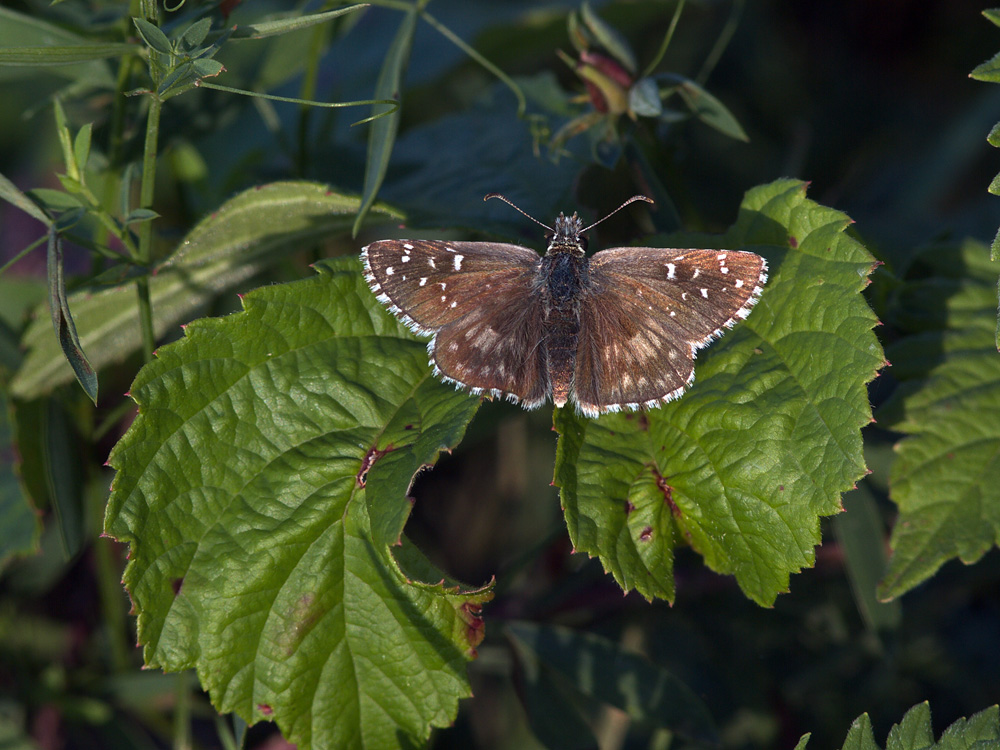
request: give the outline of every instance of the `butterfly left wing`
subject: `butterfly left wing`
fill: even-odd
[[[484,393],[521,402],[527,407],[539,406],[545,399],[549,390],[544,349],[540,344],[543,337],[543,315],[540,298],[535,292],[540,256],[528,248],[504,243],[421,240],[384,240],[371,243],[362,252],[368,284],[379,300],[416,333],[435,335],[428,345],[429,355],[439,375],[478,395]]]
[[[608,411],[654,406],[678,397],[693,379],[695,353],[737,322],[748,316],[766,281],[766,261],[755,253],[727,250],[678,250],[651,248],[616,248],[593,255],[589,266],[591,286],[581,306],[577,357],[575,366],[573,396],[582,413],[592,416]]]

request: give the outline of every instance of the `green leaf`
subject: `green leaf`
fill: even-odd
[[[800,739],[793,750],[806,750],[809,740],[811,737],[811,733],[805,733]]]
[[[139,48],[135,45],[122,43],[83,43],[75,45],[31,47],[0,47],[0,65],[41,67],[67,65],[112,57],[118,57],[134,52]]]
[[[694,385],[681,399],[641,414],[611,414],[588,420],[567,409],[556,410],[555,425],[560,434],[555,475],[575,551],[597,556],[624,589],[637,589],[643,596],[673,599],[673,551],[681,542],[695,548],[715,572],[733,574],[745,594],[765,606],[788,587],[790,574],[814,563],[814,548],[820,541],[819,517],[841,511],[840,495],[865,474],[860,429],[872,420],[866,386],[885,361],[872,329],[876,319],[861,295],[874,261],[844,230],[851,221],[843,214],[807,200],[802,182],[783,180],[751,190],[744,199],[736,224],[724,236],[684,236],[676,246],[745,248],[765,255],[771,277],[750,317],[699,357]]]
[[[933,746],[934,742],[929,704],[925,701],[912,707],[906,714],[901,722],[891,728],[887,739],[886,750],[909,750],[913,748],[928,748]]]
[[[996,25],[1000,26],[1000,8],[993,8],[991,9],[984,9],[982,12],[985,17]]]
[[[719,743],[713,720],[707,708],[694,692],[667,670],[605,638],[557,626],[542,626],[524,622],[516,622],[507,625],[507,634],[523,651],[529,651],[542,664],[565,678],[574,689],[582,694],[619,708],[631,718],[646,726],[666,728],[688,739],[709,745]]]
[[[114,43],[93,43],[48,21],[0,6],[0,64],[9,66],[4,72],[4,77],[34,75],[34,71],[18,72],[13,70],[14,66],[46,67],[51,74],[83,85],[112,89],[114,85],[114,78],[108,65],[101,58],[124,55],[137,50],[137,45]]]
[[[150,209],[142,208],[138,208],[129,212],[124,221],[124,224],[128,225],[133,223],[137,223],[154,219],[160,216],[158,213]]]
[[[598,43],[630,72],[634,74],[637,68],[634,54],[628,44],[618,31],[606,23],[592,11],[588,2],[584,1],[580,8],[583,21]]]
[[[870,718],[866,712],[855,720],[849,730],[848,734],[842,747],[842,750],[880,750],[875,742]]]
[[[87,122],[78,132],[74,141],[74,156],[77,167],[81,174],[81,180],[89,158],[91,144],[92,124]]]
[[[205,17],[189,26],[181,36],[179,40],[181,48],[186,51],[190,52],[198,48],[205,40],[211,28],[212,20],[210,17]]]
[[[149,282],[154,316],[154,333],[160,337],[188,318],[211,299],[247,279],[271,263],[308,245],[319,243],[350,229],[359,204],[358,199],[331,192],[326,185],[306,182],[281,182],[251,189],[231,199],[199,224],[181,241],[176,251],[156,269]],[[70,295],[69,302],[81,334],[81,345],[92,353],[96,369],[121,360],[142,347],[135,290],[130,286],[113,289],[83,290]],[[21,398],[35,398],[74,378],[42,317],[46,311],[41,307],[24,335],[25,363],[11,382],[12,393]],[[401,215],[380,204],[373,209],[382,219]]]
[[[991,129],[990,133],[988,135],[987,140],[989,144],[995,147],[1000,147],[1000,122],[997,122]]]
[[[243,313],[191,323],[183,340],[165,347],[138,375],[131,390],[140,414],[111,454],[110,463],[117,471],[106,515],[106,532],[131,545],[124,581],[138,615],[138,636],[148,664],[172,671],[195,667],[217,710],[235,712],[249,722],[275,720],[288,740],[302,747],[397,748],[426,738],[432,726],[445,726],[455,718],[458,700],[470,694],[464,670],[483,634],[479,611],[491,592],[418,582],[412,575],[443,577],[408,543],[394,555],[371,537],[381,506],[365,496],[386,455],[411,450],[421,464],[430,464],[447,445],[427,438],[429,432],[448,422],[448,436],[457,440],[479,402],[434,379],[424,346],[377,303],[364,281],[357,258],[318,264],[316,278],[268,287],[245,295]],[[412,478],[383,487],[388,502],[404,496]]]
[[[0,174],[0,199],[5,200],[41,222],[47,226],[51,225],[51,220],[38,206],[38,205],[19,189],[7,178],[2,174]],[[61,191],[52,191],[57,192],[62,195]]]
[[[749,141],[748,137],[737,120],[723,103],[694,81],[675,74],[658,74],[655,78],[676,82],[677,91],[689,109],[696,117],[725,135],[738,140]]]
[[[369,3],[362,3],[319,13],[309,14],[298,14],[287,17],[238,26],[233,34],[233,39],[260,39],[296,31],[318,24],[326,22],[334,18],[369,7]]]
[[[988,82],[1000,82],[1000,52],[989,60],[977,66],[969,75],[972,79]]]
[[[85,207],[80,197],[62,190],[57,190],[46,188],[36,188],[29,191],[30,196],[40,203],[47,209],[52,212],[60,212]],[[51,224],[51,220],[46,220],[47,224]]]
[[[193,68],[195,76],[200,79],[217,76],[225,70],[224,66],[219,61],[212,59],[200,59],[193,62]]]
[[[77,380],[92,401],[96,404],[98,387],[97,376],[81,345],[67,299],[63,271],[63,257],[61,240],[54,227],[50,232],[48,244],[47,270],[51,319],[58,343]]]
[[[355,236],[376,196],[386,174],[397,132],[401,111],[399,107],[392,114],[379,118],[372,123],[369,136],[362,200],[353,229]],[[399,100],[402,80],[409,58],[417,17],[415,7],[407,11],[385,57],[375,88],[374,99]]]
[[[141,37],[149,47],[158,52],[168,55],[174,55],[174,50],[172,44],[165,34],[154,24],[142,18],[134,17],[133,21]]]
[[[1000,363],[995,344],[996,310],[996,276],[985,245],[970,240],[959,247],[933,247],[920,256],[912,277],[899,288],[891,306],[893,325],[911,333],[893,345],[887,353],[902,386],[880,410],[879,421],[907,435],[896,445],[896,457],[890,477],[890,496],[901,512],[892,533],[890,566],[878,592],[883,600],[901,595],[929,577],[945,562],[955,556],[968,565],[978,560],[1000,540],[1000,484],[990,479],[1000,474]]]

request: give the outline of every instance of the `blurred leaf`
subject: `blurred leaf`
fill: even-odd
[[[766,607],[788,586],[790,574],[814,563],[814,548],[820,541],[819,517],[841,511],[840,496],[865,473],[860,429],[872,420],[866,387],[885,360],[872,329],[876,320],[861,294],[873,264],[872,256],[843,230],[851,223],[847,216],[807,199],[803,182],[783,180],[750,190],[744,199],[736,224],[723,236],[684,236],[675,247],[747,248],[767,257],[771,276],[751,316],[699,357],[695,384],[682,398],[642,414],[618,413],[587,420],[568,408],[556,410],[555,425],[560,434],[555,475],[575,551],[596,556],[624,589],[635,589],[644,596],[674,599],[673,552],[680,543],[692,546],[717,573],[733,574],[746,595]]]
[[[398,107],[394,113],[373,121],[370,129],[363,190],[361,204],[352,231],[356,235],[370,207],[374,201],[387,171],[396,137],[401,112]],[[385,57],[375,88],[374,99],[399,100],[402,80],[409,58],[417,17],[415,6],[407,10]]]
[[[58,343],[78,382],[93,402],[97,404],[98,388],[97,376],[81,345],[66,295],[62,246],[62,241],[54,227],[49,234],[47,261],[47,273],[51,319]]]
[[[246,191],[223,204],[218,210],[197,224],[168,259],[156,269],[149,282],[157,338],[188,318],[201,306],[289,253],[349,231],[358,207],[358,199],[334,193],[325,185],[306,182],[279,182]],[[93,354],[96,369],[121,360],[141,348],[135,290],[130,286],[112,289],[82,290],[68,296],[81,335],[81,345]],[[11,392],[19,398],[35,398],[74,378],[52,335],[52,329],[42,321],[40,309],[24,334],[25,362],[11,383]],[[381,204],[374,208],[381,219],[400,215]]]
[[[662,103],[659,96],[659,91],[654,80],[645,78],[636,82],[630,89],[628,94],[630,111],[639,116],[648,117],[658,117],[662,112]]]
[[[718,131],[732,138],[743,141],[749,141],[748,137],[737,120],[723,103],[694,81],[675,74],[662,73],[653,78],[675,82],[678,92],[693,115]]]
[[[630,718],[648,727],[662,727],[693,741],[708,744],[719,743],[712,716],[702,701],[686,685],[665,669],[603,637],[556,626],[541,626],[525,622],[514,622],[507,625],[507,634],[524,650],[530,650],[539,661],[566,679],[573,688],[583,694],[614,706],[627,713]]]
[[[581,16],[588,29],[594,36],[598,44],[626,67],[630,73],[636,73],[637,66],[634,54],[623,36],[615,29],[603,21],[600,17],[596,15],[585,0],[580,7]]]
[[[323,12],[303,15],[299,14],[267,21],[259,21],[249,24],[238,26],[233,34],[233,39],[260,39],[300,30],[370,6],[366,2]]]
[[[1000,26],[1000,8],[995,8],[991,9],[986,9],[982,11],[982,12],[985,17],[996,25]]]
[[[29,191],[30,195],[45,206],[50,211],[55,212],[59,212],[83,207],[80,197],[69,193],[63,190],[57,190],[46,188],[36,188]],[[46,224],[51,224],[51,220],[45,219]]]
[[[139,208],[131,211],[124,220],[125,225],[151,220],[159,217],[158,213],[150,209],[143,208]]]
[[[68,561],[82,549],[86,537],[85,520],[83,514],[83,483],[80,471],[80,441],[63,406],[58,400],[50,399],[41,403],[42,416],[41,420],[42,434],[41,440],[43,467],[49,501],[54,514],[64,557]]]
[[[0,572],[13,557],[26,555],[37,551],[41,532],[41,518],[30,498],[22,488],[15,469],[19,456],[18,447],[14,441],[9,405],[5,394],[0,391],[0,528],[4,529],[0,537]]]
[[[51,221],[45,213],[24,193],[19,189],[9,180],[4,175],[0,174],[0,199],[5,200],[41,222],[47,226],[51,225]]]
[[[573,688],[569,680],[561,677],[555,670],[544,664],[532,648],[516,637],[509,634],[508,638],[514,659],[514,678],[519,698],[533,733],[547,750],[590,750],[598,745],[596,738],[584,718],[584,714],[573,699]]]
[[[112,57],[119,57],[136,51],[137,46],[123,43],[82,43],[78,45],[33,47],[24,46],[16,47],[0,47],[0,65],[19,66],[60,66]]]
[[[464,669],[483,635],[480,606],[491,597],[490,589],[467,590],[416,581],[371,534],[382,505],[366,498],[365,479],[373,479],[384,456],[403,450],[417,450],[420,464],[430,464],[447,445],[427,439],[441,421],[469,420],[478,402],[433,378],[425,346],[379,305],[366,286],[357,258],[318,264],[319,276],[299,282],[266,287],[245,295],[243,313],[191,323],[183,340],[161,348],[130,388],[140,414],[111,454],[110,463],[117,471],[106,515],[106,531],[132,546],[124,578],[138,616],[138,635],[147,664],[173,671],[195,666],[218,711],[234,711],[248,721],[275,720],[287,739],[303,747],[400,747],[426,738],[432,726],[447,726],[455,717],[458,700],[470,694]],[[407,569],[444,579],[415,548],[407,544],[397,553]],[[386,503],[403,498],[412,476],[383,485]]]
[[[112,89],[114,85],[114,78],[107,63],[101,58],[126,54],[140,49],[135,45],[114,43],[93,43],[48,21],[26,15],[4,7],[0,7],[0,59],[11,67],[0,66],[0,72],[6,78],[15,76],[36,75],[35,71],[16,71],[14,66],[47,66],[47,72],[58,77],[83,84]]]
[[[868,629],[885,630],[898,628],[901,620],[902,610],[898,602],[879,602],[876,596],[877,585],[885,572],[887,564],[884,526],[875,504],[875,499],[864,483],[857,490],[847,493],[843,499],[845,511],[833,517],[832,522],[834,533],[844,552],[846,568],[855,601]]]
[[[890,307],[894,325],[912,333],[892,345],[887,353],[893,364],[893,374],[904,383],[880,409],[879,422],[908,435],[896,445],[897,457],[890,476],[890,498],[899,506],[900,514],[892,534],[890,567],[878,591],[883,600],[901,595],[932,575],[946,561],[956,556],[968,565],[978,560],[1000,539],[1000,484],[989,479],[1000,474],[1000,361],[995,346],[995,273],[985,245],[970,241],[957,248],[934,246],[919,256],[915,277],[900,286]]]
[[[82,175],[86,167],[89,157],[90,152],[92,127],[91,123],[87,123],[82,126],[74,140],[74,156],[76,164]]]

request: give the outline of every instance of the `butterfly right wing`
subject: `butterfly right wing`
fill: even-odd
[[[368,284],[377,297],[414,332],[434,335],[427,348],[438,375],[474,393],[506,397],[532,407],[543,403],[548,392],[547,365],[542,341],[544,316],[540,296],[535,291],[540,256],[529,248],[503,243],[424,240],[384,240],[371,243],[362,252]]]

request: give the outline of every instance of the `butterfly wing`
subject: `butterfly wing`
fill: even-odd
[[[529,408],[542,404],[549,390],[543,339],[543,313],[540,296],[535,293],[540,256],[528,248],[504,243],[421,240],[384,240],[371,243],[361,252],[369,286],[381,301],[414,332],[434,335],[427,348],[438,374],[476,394],[486,393],[522,402]]]
[[[616,248],[593,255],[589,266],[591,285],[581,307],[577,358],[574,375],[574,399],[583,413],[592,416],[602,412],[653,406],[679,396],[693,379],[695,353],[737,322],[748,316],[766,281],[766,261],[755,253],[727,250],[680,250],[649,248]]]

